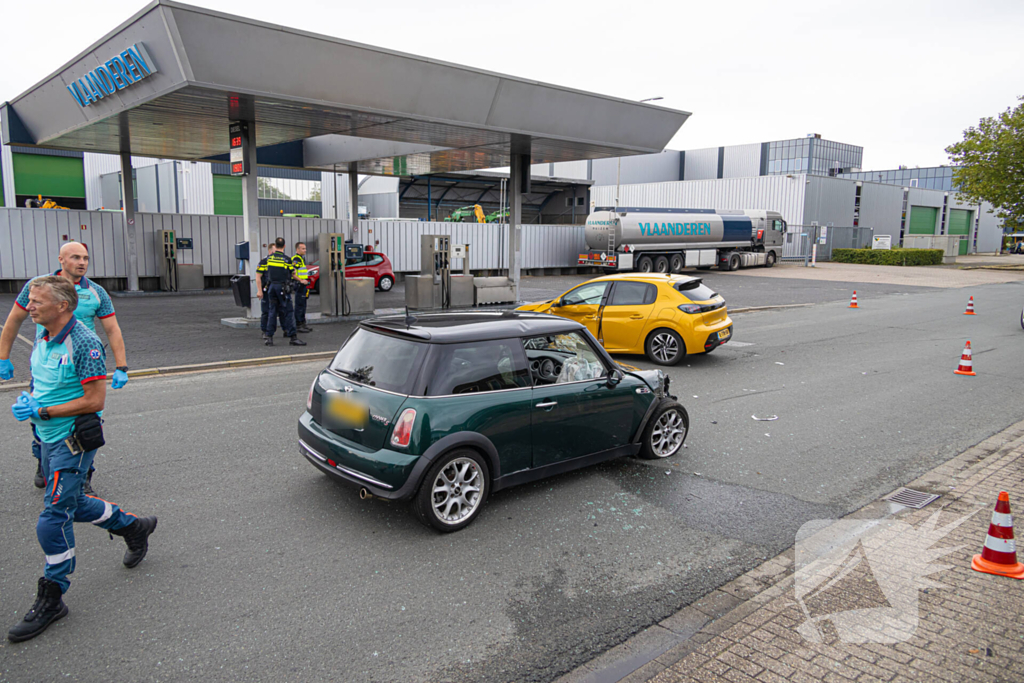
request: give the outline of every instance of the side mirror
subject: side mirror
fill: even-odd
[[[607,378],[607,385],[610,387],[615,387],[623,380],[624,376],[620,370],[616,369],[612,369]]]
[[[551,307],[553,308],[557,307],[561,307],[565,305],[562,299],[556,299],[551,303]]]

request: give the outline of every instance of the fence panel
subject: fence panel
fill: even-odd
[[[127,245],[123,216],[121,212],[0,208],[0,279],[24,279],[57,269],[57,254],[61,245],[70,240],[88,243],[91,257],[90,274],[97,278],[123,278],[127,276]],[[242,217],[175,214],[137,213],[139,277],[158,277],[160,250],[159,230],[175,230],[176,236],[192,238],[194,248],[177,252],[181,264],[203,264],[205,276],[219,276],[235,274],[234,244],[247,239]],[[420,272],[420,235],[437,234],[450,235],[454,244],[470,244],[470,267],[475,270],[507,268],[508,225],[498,224],[404,221],[368,221],[363,225],[368,242],[388,255],[396,272],[409,273]],[[579,253],[586,250],[583,225],[522,225],[522,265],[523,269],[574,267]],[[348,232],[348,220],[263,217],[259,218],[260,246],[257,253],[266,253],[263,246],[279,236],[284,237],[290,254],[296,241],[313,241],[318,233]]]

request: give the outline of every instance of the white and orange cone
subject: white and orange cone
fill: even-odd
[[[973,557],[972,568],[979,572],[1019,579],[1024,579],[1024,565],[1017,561],[1016,556],[1013,526],[1008,493],[1002,490],[999,494],[992,517],[987,537],[981,554]]]
[[[849,306],[849,308],[858,308],[857,295],[856,290],[854,290],[852,296],[851,302]]]
[[[973,376],[977,374],[973,371],[972,362],[972,351],[970,341],[967,341],[958,367],[954,372],[954,374]]]
[[[973,296],[970,296],[966,311],[965,310],[965,315],[976,315],[974,308]]]

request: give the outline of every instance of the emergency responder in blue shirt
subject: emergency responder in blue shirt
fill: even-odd
[[[142,561],[148,550],[148,539],[157,526],[157,517],[139,518],[102,499],[84,494],[82,484],[96,452],[97,431],[106,396],[106,375],[105,356],[102,343],[74,314],[78,299],[75,286],[62,276],[45,276],[31,281],[28,308],[29,316],[45,330],[39,333],[31,356],[31,370],[34,380],[33,393],[23,392],[12,407],[13,415],[20,421],[31,419],[42,442],[42,464],[46,482],[45,508],[39,516],[36,532],[45,557],[44,575],[38,580],[36,602],[8,632],[9,641],[20,642],[37,636],[53,622],[69,613],[61,598],[69,586],[68,576],[74,571],[76,561],[74,524],[88,522],[124,538],[128,547],[122,563],[130,569]],[[91,427],[79,423],[79,419],[93,417]]]
[[[307,251],[306,243],[300,242],[295,242],[295,254],[291,259],[296,268],[296,277],[302,285],[296,287],[294,306],[294,312],[297,332],[308,333],[313,330],[306,324],[306,314],[307,302],[310,292],[308,284],[308,275],[307,265],[304,258]]]
[[[298,338],[296,330],[291,298],[293,284],[296,280],[295,267],[290,258],[284,253],[285,239],[279,236],[275,241],[275,251],[266,257],[266,274],[270,282],[266,292],[270,300],[266,330],[265,345],[273,346],[273,337],[276,331],[278,319],[280,320],[285,336],[290,338],[290,345],[302,346],[307,344]]]
[[[75,284],[78,301],[74,314],[89,330],[95,333],[95,320],[99,320],[105,331],[115,358],[116,368],[113,377],[112,388],[120,390],[128,381],[125,345],[111,300],[104,288],[90,281],[85,277],[89,264],[89,253],[85,244],[77,242],[68,242],[61,247],[58,257],[60,268],[54,275],[62,275]],[[9,314],[0,335],[0,380],[10,380],[15,376],[10,354],[19,329],[28,315],[29,291],[31,280],[24,285]],[[45,484],[40,457],[39,439],[33,434],[32,452],[38,463],[33,483],[38,488],[43,488]],[[93,496],[92,480],[95,469],[91,468],[84,483],[85,493]],[[37,332],[42,330],[37,325]]]

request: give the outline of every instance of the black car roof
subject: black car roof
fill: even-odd
[[[581,323],[547,314],[513,311],[477,312],[411,315],[408,319],[403,315],[379,317],[361,321],[360,327],[377,332],[398,335],[435,343],[448,343],[492,340],[537,335],[564,333],[585,329]]]

